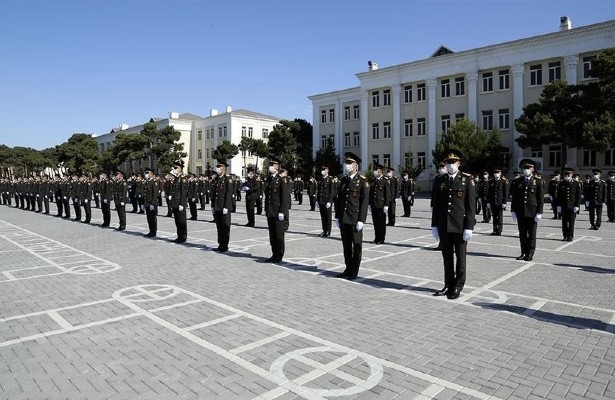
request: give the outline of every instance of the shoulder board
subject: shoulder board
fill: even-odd
[[[537,177],[533,177],[538,180],[542,180],[542,177],[541,177],[535,176]]]
[[[362,175],[358,175],[358,176],[361,180],[365,180],[368,178],[366,176]]]
[[[467,177],[471,177],[471,174],[462,172],[462,175]]]
[[[232,177],[229,177],[228,180],[229,183],[233,183],[234,181]]]

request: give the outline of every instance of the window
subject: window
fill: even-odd
[[[263,129],[262,130],[262,137],[263,139],[267,139],[268,137],[269,130],[265,128]]]
[[[350,108],[349,106],[345,106],[344,109],[344,120],[350,120]]]
[[[530,85],[533,86],[542,85],[542,66],[543,65],[540,64],[536,65],[530,66]]]
[[[590,56],[586,57],[583,57],[583,77],[584,79],[588,79],[593,78],[592,74],[591,73],[592,67],[592,63],[596,60],[596,56]]]
[[[353,108],[353,118],[355,119],[359,119],[360,117],[360,106],[358,105],[354,105]]]
[[[227,137],[227,128],[225,125],[223,128],[223,136],[226,137]]]
[[[241,137],[245,137],[247,133],[247,128],[244,126],[242,126],[241,131]]]
[[[442,98],[446,98],[450,97],[450,80],[448,79],[443,79],[441,82],[441,96]]]
[[[197,159],[201,160],[202,158],[202,149],[198,149],[197,152]]]
[[[328,139],[331,144],[333,150],[334,149],[335,151],[335,136],[334,134],[330,134]]]
[[[504,69],[506,70],[501,70],[498,72],[499,78],[499,90],[508,90],[510,87],[510,73],[509,69]]]
[[[404,102],[407,103],[411,103],[412,101],[412,86],[410,85],[404,87]]]
[[[391,96],[390,89],[385,89],[387,90],[383,90],[383,106],[390,106],[391,104]]]
[[[210,157],[210,149],[206,149],[206,158],[209,159]]]
[[[321,148],[326,148],[327,144],[327,136],[325,135],[326,136],[321,136]]]
[[[465,78],[463,77],[457,77],[459,78],[455,78],[455,95],[458,96],[464,96],[465,94]]]
[[[372,125],[372,139],[377,140],[375,139],[379,139],[379,123],[375,123],[373,124]]]
[[[417,118],[417,136],[424,136],[426,133],[426,125],[425,118]]]
[[[509,109],[500,109],[498,110],[499,118],[499,123],[498,125],[499,129],[506,130],[510,129],[510,116]]]
[[[383,165],[386,167],[390,167],[391,165],[391,158],[390,154],[383,154]]]
[[[426,99],[426,89],[425,84],[418,84],[417,87],[417,101],[425,101]]]
[[[542,146],[533,146],[531,149],[531,157],[534,158],[542,158],[543,156],[542,150]]]
[[[218,130],[218,137],[222,137],[222,127],[219,127]]]
[[[332,123],[335,121],[335,110],[333,109],[329,109],[329,122]]]
[[[549,166],[552,167],[560,167],[561,165],[561,146],[559,145],[555,145],[553,146],[549,146]]]
[[[102,143],[98,146],[100,146],[100,152],[104,152],[105,146],[105,145],[106,144]]]
[[[424,152],[417,152],[417,165],[425,166],[426,164],[426,153]]]
[[[411,119],[406,119],[404,122],[404,136],[407,137],[412,137],[413,135],[413,120]]]
[[[198,141],[202,140],[202,130],[198,130],[197,133],[197,140],[200,140]]]
[[[488,110],[486,111],[482,111],[482,129],[488,131],[492,130],[493,128],[493,112],[492,110]]]
[[[462,121],[465,118],[465,114],[463,113],[458,113],[456,114],[455,115],[455,123]]]
[[[386,139],[390,139],[391,137],[391,123],[389,122],[383,122],[383,138]]]
[[[485,72],[487,73],[483,73],[482,82],[483,86],[482,87],[482,92],[492,92],[493,90],[493,73],[491,72]]]
[[[500,165],[510,165],[510,160],[511,154],[510,156],[509,148],[505,147],[503,147],[499,154],[500,158]]]
[[[351,142],[350,137],[350,132],[346,132],[344,135],[344,145],[345,147],[349,147]]]
[[[552,81],[561,79],[561,62],[551,62],[553,63],[549,63],[549,67],[548,71],[549,75],[549,82],[553,82]]]
[[[376,108],[380,106],[380,100],[379,91],[373,91],[372,94],[372,108]]]
[[[206,139],[213,139],[213,134],[210,129],[206,129]]]
[[[583,151],[583,165],[586,166],[592,167],[596,166],[596,150],[587,150],[587,149]]]
[[[322,110],[321,113],[321,122],[322,124],[326,123],[326,110]]]
[[[253,138],[253,127],[248,127],[248,136],[249,138]]]
[[[359,146],[360,144],[360,136],[359,132],[353,132],[353,145],[355,146]]]
[[[372,154],[372,164],[379,163],[379,155],[374,154],[373,156]]]
[[[612,149],[607,150],[605,154],[605,165],[612,166],[610,165],[615,165],[615,148],[610,148]]]
[[[451,123],[451,120],[450,115],[442,115],[441,118],[441,123],[442,133],[446,133],[450,127]]]
[[[412,153],[408,152],[404,154],[404,165],[407,166],[412,166],[413,164],[413,160]]]

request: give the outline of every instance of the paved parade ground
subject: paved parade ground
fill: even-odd
[[[196,221],[188,221],[188,243],[174,245],[175,227],[172,218],[159,217],[158,238],[148,240],[145,215],[129,214],[126,232],[100,227],[101,210],[93,209],[92,225],[0,205],[0,399],[177,399],[545,399],[615,399],[615,224],[604,222],[599,231],[589,230],[588,212],[580,211],[573,242],[562,242],[561,221],[550,219],[549,205],[538,228],[537,250],[532,262],[514,260],[520,253],[516,227],[506,211],[503,236],[490,236],[491,224],[478,223],[468,249],[467,282],[460,298],[452,300],[430,294],[443,286],[442,258],[431,235],[429,200],[417,199],[411,218],[400,218],[401,202],[397,208],[397,225],[387,228],[386,244],[374,246],[371,215],[365,227],[363,261],[356,282],[333,278],[343,267],[342,245],[334,223],[333,236],[322,239],[319,212],[310,212],[306,195],[303,206],[293,202],[284,261],[278,265],[259,262],[271,256],[265,217],[257,215],[255,228],[243,227],[247,221],[242,201],[232,219],[230,252],[215,254],[216,232],[208,205]],[[113,211],[111,227],[117,226],[117,215]]]

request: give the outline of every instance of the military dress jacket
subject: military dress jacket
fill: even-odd
[[[277,218],[279,213],[287,214],[290,207],[290,194],[289,187],[285,179],[277,174],[275,176],[271,175],[268,177],[265,188],[265,213],[268,218]]]
[[[326,205],[326,203],[333,203],[334,191],[334,185],[333,178],[328,175],[326,177],[322,177],[318,182],[317,195],[317,200],[320,205]]]
[[[435,181],[433,194],[432,227],[438,227],[440,233],[463,233],[464,230],[473,230],[476,223],[475,212],[476,214],[476,193],[475,182],[469,174],[459,172],[451,180],[448,175],[441,176]]]
[[[585,200],[589,202],[591,207],[601,206],[602,203],[606,203],[606,184],[604,180],[599,180],[597,181],[592,179],[586,186],[585,193]]]
[[[392,200],[391,196],[390,181],[386,178],[383,177],[379,178],[373,178],[372,182],[370,186],[370,200],[369,205],[373,208],[382,208],[389,205],[390,201]]]
[[[104,200],[111,201],[113,198],[114,187],[112,182],[108,179],[104,179],[100,181],[99,180],[100,196],[101,200]]]
[[[262,189],[262,182],[259,175],[255,175],[251,178],[247,178],[245,183],[246,191],[246,200],[258,200],[260,196]]]
[[[116,181],[114,185],[113,198],[114,202],[116,206],[123,202],[125,204],[130,201],[127,181],[122,179],[123,180]]]
[[[167,182],[167,184],[169,187],[169,193],[168,198],[170,202],[172,208],[177,208],[180,206],[185,207],[187,206],[187,202],[188,182],[186,176],[182,174],[182,175],[174,177],[172,180]]]
[[[544,187],[543,180],[534,176],[527,178],[524,176],[520,176],[513,181],[510,188],[511,196],[511,212],[515,212],[516,216],[522,218],[534,218],[536,214],[542,214],[544,203]]]
[[[563,209],[571,210],[575,207],[579,207],[581,200],[581,188],[579,182],[572,181],[562,180],[558,185],[556,193],[557,202],[556,204]]]
[[[336,200],[335,214],[335,218],[339,220],[341,224],[347,224],[354,225],[358,222],[366,222],[369,200],[369,191],[370,187],[368,179],[356,173],[352,178],[345,176],[341,179],[339,189]]]
[[[508,193],[508,180],[504,177],[491,179],[489,183],[488,194],[488,203],[497,206],[501,206],[506,205],[507,201]]]
[[[211,184],[211,204],[214,211],[222,212],[224,208],[231,211],[233,204],[233,195],[235,191],[235,182],[233,178],[227,175],[223,175],[215,177]]]
[[[158,204],[159,184],[156,178],[152,178],[145,181],[143,190],[144,202],[144,206],[148,207],[152,205],[157,206]]]

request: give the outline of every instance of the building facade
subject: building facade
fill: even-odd
[[[426,191],[435,173],[431,153],[440,135],[458,120],[465,118],[477,123],[485,132],[497,128],[502,137],[502,145],[508,150],[502,154],[502,163],[513,169],[522,157],[532,157],[541,160],[543,174],[561,168],[561,146],[554,145],[528,149],[521,149],[514,140],[521,135],[515,130],[514,120],[521,116],[524,106],[538,101],[544,85],[556,79],[564,79],[570,84],[589,82],[595,79],[591,74],[591,64],[601,50],[615,47],[615,20],[573,29],[568,17],[561,17],[559,32],[552,33],[455,53],[444,47],[439,48],[430,58],[384,68],[380,68],[370,61],[368,71],[356,74],[360,82],[358,87],[309,96],[312,103],[314,132],[313,147],[315,152],[331,137],[339,154],[352,150],[364,159],[363,168],[374,161],[396,168],[404,164],[410,152],[415,166],[418,162],[427,168],[418,178],[419,186]],[[568,149],[568,164],[574,168],[584,172],[596,167],[615,168],[615,148],[603,153],[582,149]]]

